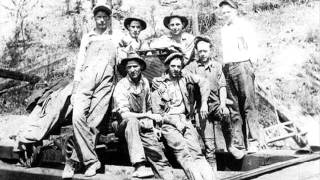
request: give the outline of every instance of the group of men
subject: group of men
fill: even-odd
[[[203,180],[210,180],[217,179],[216,173],[217,169],[215,155],[215,121],[221,122],[227,149],[236,159],[242,159],[248,146],[247,138],[243,138],[243,122],[246,126],[245,137],[250,137],[259,141],[263,138],[259,136],[259,126],[257,122],[257,113],[254,100],[254,74],[251,62],[255,46],[250,24],[238,16],[238,5],[231,0],[224,0],[219,3],[225,24],[222,30],[223,64],[216,61],[211,54],[212,42],[208,37],[202,36],[195,37],[184,30],[188,24],[188,20],[185,16],[173,15],[165,17],[163,21],[165,27],[171,32],[150,43],[150,47],[139,38],[140,32],[147,28],[146,22],[139,18],[125,18],[124,25],[128,31],[128,35],[121,39],[116,45],[106,30],[111,17],[111,10],[107,5],[99,4],[94,7],[93,11],[96,28],[82,38],[79,54],[76,64],[73,83],[60,91],[70,91],[72,108],[72,120],[74,135],[77,147],[73,150],[71,158],[67,160],[63,174],[63,178],[71,178],[75,172],[74,162],[81,162],[86,167],[85,176],[94,176],[101,165],[95,152],[96,138],[98,132],[97,127],[103,119],[113,98],[113,113],[118,114],[119,120],[113,125],[117,136],[125,138],[131,163],[134,167],[133,177],[143,178],[154,175],[163,179],[174,179],[172,168],[164,152],[164,147],[169,148],[165,151],[172,153],[183,169],[188,179]],[[137,50],[164,47],[171,49],[172,53],[164,60],[166,70],[161,77],[155,77],[150,88],[150,82],[141,74],[147,67],[145,60],[136,53]],[[41,136],[33,139],[40,140],[56,121],[51,120],[47,125],[43,126]],[[18,134],[17,139],[21,144],[30,143],[30,139]],[[147,163],[151,164],[153,172],[146,168]],[[158,133],[161,132],[161,141]],[[58,114],[53,117],[62,116]],[[202,149],[204,143],[204,154]]]

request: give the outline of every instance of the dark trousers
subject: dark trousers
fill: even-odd
[[[260,140],[259,131],[260,129],[258,121],[258,113],[256,109],[255,102],[255,93],[254,82],[255,76],[253,70],[252,65],[250,61],[243,61],[245,62],[233,63],[225,64],[223,68],[227,83],[227,90],[228,98],[232,100],[233,104],[229,107],[232,121],[233,133],[236,136],[233,139],[233,145],[237,147],[244,147],[245,144],[248,148],[248,143],[247,139],[250,137],[256,140]],[[245,130],[245,135],[246,139],[244,140],[243,129]]]
[[[211,95],[209,100],[208,102],[209,110],[209,114],[207,118],[208,119],[201,119],[200,114],[201,113],[197,113],[197,118],[199,118],[200,126],[199,132],[204,142],[205,148],[205,152],[206,158],[210,165],[214,168],[216,168],[216,164],[215,153],[216,147],[220,149],[225,149],[225,147],[229,147],[233,138],[231,120],[230,115],[225,115],[227,116],[222,115],[219,111],[220,102],[219,97],[215,95]]]

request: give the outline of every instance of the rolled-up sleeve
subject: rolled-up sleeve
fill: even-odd
[[[222,70],[222,65],[219,64],[217,67],[218,68],[217,71],[218,87],[219,90],[221,87],[226,87],[226,80]]]
[[[210,92],[210,90],[209,81],[207,79],[195,74],[191,73],[185,73],[184,75],[187,81],[191,81],[191,83],[196,84],[200,87],[201,99],[202,102],[207,102]]]

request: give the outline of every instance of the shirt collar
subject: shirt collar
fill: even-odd
[[[128,74],[127,74],[125,78],[127,78],[127,80],[128,80],[130,84],[138,85],[142,84],[140,85],[144,85],[144,83],[143,78],[144,78],[142,74],[141,73],[141,77],[138,83],[137,84],[133,82],[131,78],[130,78]]]
[[[204,67],[204,69],[209,69],[209,71],[212,67],[212,63],[213,65],[212,60],[210,57],[207,64],[205,64],[203,63],[198,60],[197,63],[198,67]]]
[[[186,33],[187,32],[182,32],[181,37],[182,42],[183,41],[187,40]],[[171,33],[170,33],[166,36],[171,39],[173,38],[173,37]]]
[[[96,29],[93,29],[88,33],[89,37],[92,36],[104,35],[108,35],[108,33],[107,28],[102,34],[98,34],[95,30]]]

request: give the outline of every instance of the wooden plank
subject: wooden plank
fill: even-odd
[[[236,180],[247,179],[255,177],[266,173],[270,172],[287,167],[315,160],[320,159],[320,154],[316,153],[317,154],[308,155],[297,158],[290,160],[282,162],[276,163],[263,167],[262,167],[245,172],[241,174],[235,175],[220,179],[223,180]]]
[[[0,77],[4,78],[8,78],[16,80],[25,81],[29,82],[33,84],[34,84],[40,80],[41,78],[37,76],[23,73],[15,71],[8,70],[4,69],[0,69]]]

